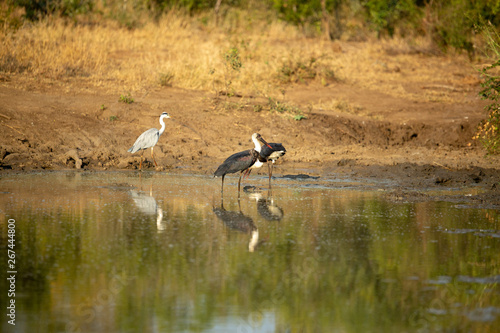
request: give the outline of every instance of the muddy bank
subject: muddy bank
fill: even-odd
[[[403,99],[389,98],[384,100],[379,94],[365,90],[363,94],[351,94],[352,104],[361,105],[363,112],[342,112],[338,110],[311,109],[305,113],[306,119],[297,122],[289,115],[265,110],[266,102],[263,98],[219,100],[208,92],[166,88],[151,92],[131,104],[120,103],[114,95],[63,92],[43,89],[30,91],[0,86],[0,97],[3,102],[0,106],[0,173],[40,170],[138,170],[141,153],[132,155],[126,151],[141,133],[151,127],[159,128],[158,117],[164,111],[169,112],[172,118],[167,120],[166,130],[155,148],[155,157],[160,167],[155,168],[148,149],[143,168],[150,171],[177,173],[213,174],[218,165],[229,155],[252,147],[250,136],[253,132],[260,132],[267,141],[284,143],[287,153],[275,169],[274,175],[303,174],[331,179],[340,178],[358,180],[359,186],[372,187],[370,180],[378,180],[377,185],[388,191],[396,191],[394,197],[418,199],[418,195],[410,195],[415,191],[432,189],[474,187],[491,194],[485,200],[497,205],[500,176],[500,156],[489,156],[471,139],[478,122],[484,117],[481,103],[408,103]],[[346,93],[351,87],[340,85],[326,87],[304,87],[288,94],[288,98],[306,110],[310,101]],[[239,103],[239,108],[222,107],[228,102]],[[379,105],[381,97],[385,102],[383,110]],[[268,168],[263,168],[258,174],[265,175]],[[255,105],[260,105],[263,109],[257,113]]]

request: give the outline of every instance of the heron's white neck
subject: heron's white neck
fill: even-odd
[[[161,129],[159,131],[159,136],[161,136],[165,130],[165,124],[163,119],[165,118],[162,115],[160,118]]]
[[[259,141],[258,141],[256,137],[252,136],[252,140],[255,146],[255,150],[260,153],[261,149],[261,145]]]
[[[157,210],[157,230],[160,231],[164,231],[166,228],[166,224],[163,223],[163,211],[162,209],[158,207]]]

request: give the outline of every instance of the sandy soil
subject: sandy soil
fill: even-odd
[[[289,151],[275,169],[275,175],[302,174],[317,176],[390,180],[397,200],[419,189],[476,186],[487,192],[486,196],[474,198],[482,202],[499,204],[500,156],[485,156],[485,151],[471,139],[478,123],[485,115],[483,108],[486,103],[478,98],[479,78],[467,79],[469,74],[457,75],[457,80],[443,85],[411,86],[402,81],[393,83],[414,94],[432,89],[446,101],[416,101],[372,89],[341,82],[326,86],[302,84],[291,87],[286,91],[286,100],[304,109],[307,118],[297,122],[288,115],[270,112],[265,98],[215,96],[214,92],[193,91],[164,87],[136,96],[130,105],[119,101],[116,95],[82,92],[78,89],[62,89],[34,83],[19,89],[14,75],[0,84],[0,169],[18,171],[45,169],[54,170],[79,168],[89,170],[138,169],[140,154],[131,155],[127,151],[139,134],[151,127],[159,127],[158,116],[166,110],[173,117],[167,121],[166,131],[155,149],[158,171],[212,174],[219,164],[232,153],[253,147],[249,136],[257,131],[269,142],[282,142]],[[341,99],[353,107],[348,109],[321,107],[323,100]],[[148,158],[142,168],[155,170],[148,151],[143,155]],[[264,108],[257,112],[256,104]],[[233,107],[224,108],[229,101]],[[262,168],[261,173],[265,174],[268,168]]]

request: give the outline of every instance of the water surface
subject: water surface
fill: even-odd
[[[273,192],[266,191],[267,177],[253,176],[246,182],[263,188],[262,193],[236,195],[237,178],[227,176],[223,203],[220,196],[220,180],[208,176],[170,175],[164,173],[110,172],[52,172],[2,176],[0,180],[0,211],[3,269],[6,273],[7,219],[16,220],[16,326],[9,325],[3,311],[2,332],[406,332],[441,331],[494,332],[500,327],[500,227],[498,210],[472,208],[460,204],[435,201],[412,203],[388,201],[382,191],[363,191],[322,185],[321,181],[275,179]],[[8,281],[0,282],[2,308],[6,310]]]

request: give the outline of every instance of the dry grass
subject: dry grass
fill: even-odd
[[[455,55],[451,57],[424,55],[418,51],[426,48],[425,41],[414,41],[411,47],[407,41],[395,39],[389,41],[349,42],[329,42],[316,38],[305,38],[298,29],[277,21],[269,24],[263,20],[246,24],[233,18],[238,14],[228,15],[223,23],[217,28],[211,21],[202,25],[199,19],[171,13],[165,15],[155,23],[151,22],[133,30],[111,24],[95,25],[80,25],[68,24],[60,19],[48,19],[42,22],[26,25],[15,32],[4,30],[0,36],[0,73],[14,75],[27,85],[32,79],[71,89],[94,90],[98,88],[108,93],[143,92],[166,84],[184,88],[217,91],[226,90],[229,81],[232,90],[244,95],[279,96],[283,86],[313,81],[323,85],[338,82],[360,86],[415,100],[427,100],[452,101],[444,91],[431,87],[454,87],[472,71],[472,66],[465,55]],[[226,69],[224,55],[233,47],[238,49],[242,66],[239,71]],[[464,65],[463,73],[450,72],[447,76],[435,77],[436,68],[445,69],[458,63]],[[403,86],[393,82],[406,82]],[[423,85],[431,88],[422,90]]]

